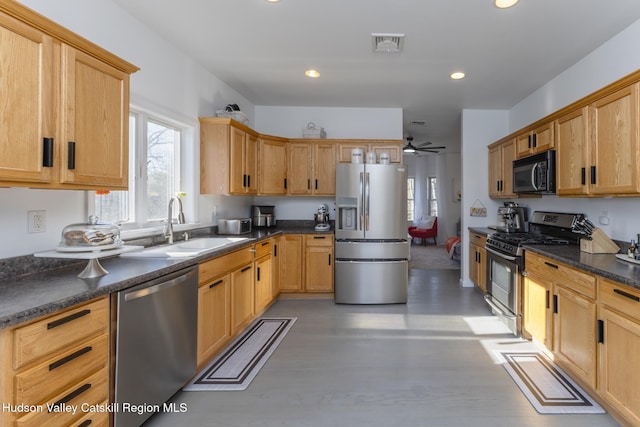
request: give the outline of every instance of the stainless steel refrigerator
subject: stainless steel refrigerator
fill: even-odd
[[[337,164],[336,173],[335,279],[335,302],[347,304],[375,304],[406,303],[407,299],[409,248],[407,238],[407,173],[405,165],[361,164]]]

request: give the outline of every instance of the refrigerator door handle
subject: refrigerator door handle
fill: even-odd
[[[359,226],[359,230],[362,230],[364,219],[363,213],[364,199],[364,173],[360,171],[359,178],[359,196],[358,200]]]
[[[370,211],[369,213],[370,205],[370,173],[366,172],[365,185],[365,199],[366,203],[365,210],[365,231],[369,231],[369,221]]]

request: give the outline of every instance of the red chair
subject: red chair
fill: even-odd
[[[422,239],[423,244],[426,245],[426,238],[433,238],[435,244],[437,245],[437,217],[436,217],[431,228],[427,229],[423,228],[419,228],[415,226],[408,227],[408,233],[413,239],[418,238]]]

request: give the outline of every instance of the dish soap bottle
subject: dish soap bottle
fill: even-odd
[[[635,241],[632,239],[631,238],[630,245],[628,248],[627,253],[630,258],[635,258],[636,253],[637,251],[637,247]]]

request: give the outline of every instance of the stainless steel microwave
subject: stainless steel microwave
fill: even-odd
[[[513,191],[516,193],[528,193],[555,194],[556,190],[556,175],[555,150],[549,150],[544,152],[513,161]]]

